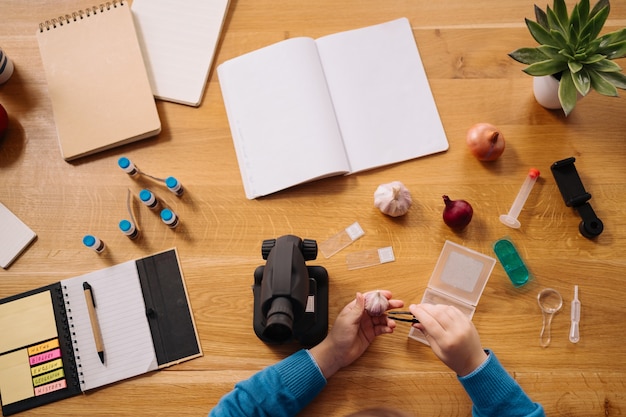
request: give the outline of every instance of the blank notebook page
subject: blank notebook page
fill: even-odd
[[[139,40],[143,53],[153,93],[156,98],[198,107],[202,98],[228,6],[229,0],[187,0],[183,2],[174,0],[134,0],[132,6],[133,15]]]
[[[129,261],[103,270],[62,281],[71,312],[68,317],[75,330],[75,338],[79,347],[80,362],[84,376],[83,390],[94,388],[145,373],[158,368],[151,334],[146,315],[145,306],[135,261]],[[96,314],[101,330],[104,348],[105,363],[103,365],[98,356],[83,288],[83,282],[87,282],[91,285],[96,306]]]

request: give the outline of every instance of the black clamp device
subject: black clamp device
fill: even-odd
[[[591,195],[585,189],[574,164],[575,158],[571,157],[556,162],[551,166],[551,170],[560,191],[565,202],[566,206],[574,208],[582,218],[579,228],[580,233],[587,238],[594,238],[601,234],[603,230],[603,223],[596,215],[589,202]]]

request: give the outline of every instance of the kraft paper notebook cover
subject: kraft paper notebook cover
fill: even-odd
[[[229,0],[187,0],[183,2],[175,0],[134,0],[131,7],[139,40],[153,93],[156,98],[192,106],[199,106],[202,99],[225,17],[228,9]]]
[[[176,251],[172,249],[164,252],[65,280],[15,296],[0,300],[0,398],[5,416],[82,393],[86,391],[201,356],[202,352]],[[99,326],[102,343],[103,360],[99,356],[84,287],[85,282],[90,285],[94,301],[95,319]]]
[[[218,67],[218,75],[246,195],[250,199],[270,194],[301,183],[328,176],[358,172],[447,150],[448,143],[409,22],[405,17],[390,22],[322,37],[316,40],[302,37],[289,39],[227,61]]]
[[[103,5],[59,15],[41,23],[36,34],[48,85],[61,152],[66,161],[159,134],[161,126],[136,34],[129,3],[125,1],[113,1]]]

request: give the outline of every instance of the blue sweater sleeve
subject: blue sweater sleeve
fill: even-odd
[[[296,415],[318,395],[325,386],[327,382],[316,363],[307,350],[301,350],[272,366],[266,368],[246,380],[236,384],[234,390],[224,396],[210,413],[209,417],[225,417],[238,416],[261,417],[291,417]]]
[[[488,357],[482,365],[467,376],[458,378],[473,402],[472,413],[474,417],[546,417],[543,408],[540,404],[532,402],[519,385],[504,369],[493,352],[488,351]]]

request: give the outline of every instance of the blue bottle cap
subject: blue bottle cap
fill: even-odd
[[[161,217],[164,222],[171,222],[174,217],[174,213],[169,209],[163,209],[160,214]]]
[[[152,198],[152,194],[149,190],[145,189],[142,189],[139,194],[139,198],[144,202],[148,202]]]
[[[120,157],[118,160],[118,164],[122,169],[126,169],[131,166],[131,161],[126,157]]]
[[[172,176],[166,178],[165,182],[167,187],[170,188],[175,188],[178,184],[178,182],[176,178]]]
[[[129,221],[124,219],[125,220],[121,220],[119,224],[120,229],[124,232],[128,232],[133,229],[132,228],[133,224]]]
[[[96,244],[96,239],[94,236],[90,235],[85,235],[83,238],[83,244],[86,246],[91,248],[92,247]]]

